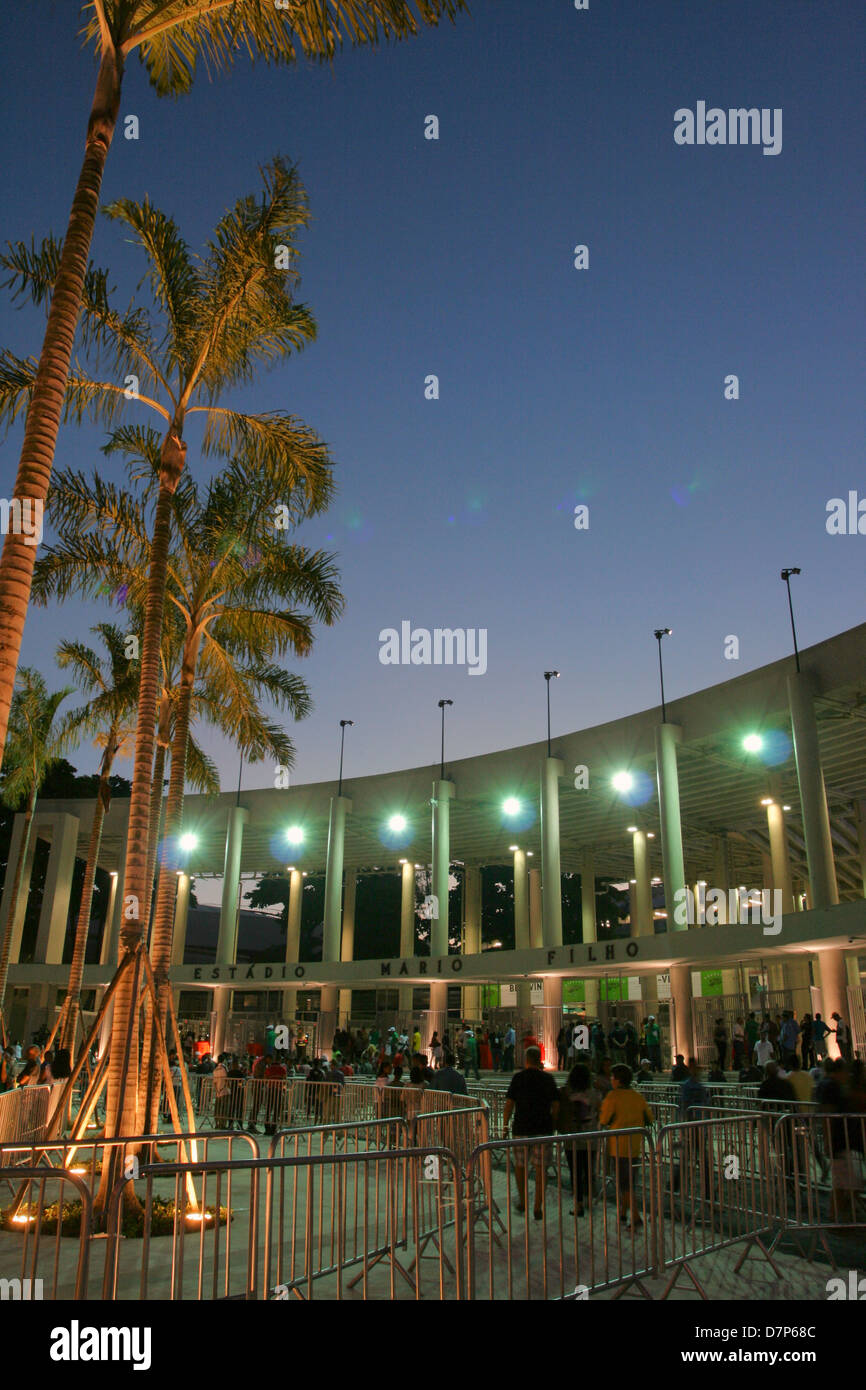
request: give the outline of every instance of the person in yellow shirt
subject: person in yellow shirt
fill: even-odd
[[[613,1130],[627,1130],[651,1125],[654,1121],[652,1111],[643,1096],[631,1088],[632,1072],[626,1064],[617,1064],[611,1070],[611,1089],[602,1102],[599,1117],[599,1126]],[[643,1144],[641,1135],[636,1133],[614,1137],[609,1142],[609,1151],[615,1155],[619,1216],[626,1220],[630,1211],[634,1226],[642,1224],[632,1183],[632,1160],[641,1155]]]

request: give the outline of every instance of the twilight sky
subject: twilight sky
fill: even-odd
[[[301,296],[318,318],[318,342],[232,399],[249,409],[289,408],[327,439],[337,464],[338,500],[298,538],[338,553],[347,611],[303,665],[316,707],[295,730],[297,782],[335,777],[341,716],[357,721],[347,737],[346,777],[438,760],[439,697],[450,697],[448,753],[453,759],[543,737],[545,667],[562,671],[552,690],[554,732],[589,726],[657,703],[655,626],[674,628],[665,652],[669,699],[782,657],[791,647],[781,565],[802,566],[795,590],[801,646],[863,621],[865,536],[826,533],[827,501],[866,489],[862,443],[862,96],[857,61],[866,21],[850,0],[810,5],[782,0],[705,0],[699,5],[598,0],[579,13],[570,0],[473,0],[472,14],[401,46],[339,56],[333,68],[254,69],[246,62],[178,102],[159,102],[133,59],[104,183],[103,200],[147,195],[176,218],[194,250],[237,196],[258,189],[258,165],[279,151],[297,162],[313,216],[301,240]],[[95,64],[77,40],[77,5],[41,2],[2,8],[2,240],[63,232],[82,150]],[[380,664],[380,630],[411,627],[486,629],[487,670]],[[708,107],[782,109],[782,147],[675,144],[675,111]],[[109,614],[95,604],[31,611],[22,658],[61,683],[51,656],[57,642]],[[128,298],[143,269],[117,227],[100,218],[93,250]],[[39,351],[43,320],[0,295],[0,343],[22,354]],[[97,462],[101,431],[63,429],[56,461],[85,469]],[[22,432],[17,426],[2,445],[2,493],[10,495]],[[237,781],[236,751],[204,731],[228,789]],[[123,139],[123,116],[139,116],[139,141]],[[203,478],[213,465],[198,462],[191,429],[188,464]],[[84,749],[72,758],[82,772],[95,770],[95,755]],[[247,772],[245,785],[272,785],[261,765]],[[739,376],[739,400],[724,399],[726,375]],[[740,660],[724,659],[726,636],[739,637]],[[574,529],[576,505],[589,506],[589,529]],[[439,117],[439,140],[424,139],[426,116]],[[439,377],[439,400],[425,400],[425,378]],[[589,269],[574,268],[576,245],[588,246]]]

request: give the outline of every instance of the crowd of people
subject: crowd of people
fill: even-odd
[[[843,1061],[853,1062],[851,1029],[839,1013],[834,1011],[829,1025],[819,1012],[803,1014],[799,1021],[792,1009],[773,1015],[765,1011],[759,1020],[756,1011],[749,1012],[748,1017],[737,1017],[729,1032],[725,1019],[721,1016],[715,1020],[713,1038],[717,1058],[716,1069],[724,1073],[730,1059],[731,1069],[739,1073],[753,1065],[763,1069],[770,1060],[788,1066],[796,1055],[805,1071],[820,1064],[829,1054],[829,1038],[834,1037]]]

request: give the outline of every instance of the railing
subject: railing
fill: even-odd
[[[369,1120],[440,1108],[455,1109],[477,1105],[475,1098],[427,1089],[419,1092],[410,1086],[381,1088],[370,1082],[349,1080],[342,1084],[326,1080],[318,1082],[297,1078],[271,1080],[229,1079],[216,1087],[212,1077],[201,1077],[197,1110],[200,1121],[221,1129],[233,1127],[253,1129],[262,1122],[268,1134],[292,1127]]]
[[[48,1085],[18,1087],[14,1090],[0,1093],[0,1143],[15,1143],[36,1144],[42,1138],[50,1115],[53,1087]]]
[[[28,1300],[86,1299],[87,1292],[92,1212],[92,1194],[85,1182],[78,1176],[37,1166],[17,1167],[0,1166],[0,1191],[8,1190],[13,1201],[3,1209],[2,1260],[3,1296]],[[75,1201],[80,1204],[77,1216],[72,1205]]]

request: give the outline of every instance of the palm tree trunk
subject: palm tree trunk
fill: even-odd
[[[29,795],[25,811],[25,822],[20,851],[16,867],[9,909],[3,928],[2,944],[0,944],[0,1010],[3,1005],[8,974],[8,968],[13,928],[22,889],[22,877],[28,854],[36,797],[36,791],[34,786]]]
[[[26,420],[22,449],[13,496],[41,506],[47,496],[99,197],[105,161],[112,140],[119,108],[123,66],[121,56],[112,49],[103,53],[89,120],[83,162],[76,189],[52,299],[38,368]],[[0,763],[4,748],[14,681],[29,601],[36,547],[26,542],[29,538],[8,532],[0,559]]]
[[[169,722],[168,703],[164,696],[160,699],[160,707],[157,736],[157,744],[153,770],[153,783],[150,806],[150,830],[148,846],[147,881],[152,894],[154,879],[157,847],[163,806],[163,785],[165,765],[169,744]]]
[[[162,850],[150,949],[150,955],[158,1001],[158,1014],[162,1035],[165,1036],[168,1013],[169,972],[173,939],[174,913],[177,884],[177,839],[182,826],[187,751],[193,689],[201,639],[196,631],[191,636],[184,652],[171,753],[171,767]],[[155,1046],[157,1032],[153,1029],[147,1064],[142,1070],[147,1078],[149,1092],[146,1112],[153,1128],[158,1124],[158,1107],[161,1071],[156,1058],[150,1056]]]
[[[101,842],[104,819],[110,804],[111,795],[109,779],[114,758],[118,745],[115,731],[111,729],[103,758],[90,838],[81,898],[76,926],[72,959],[67,993],[64,1003],[64,1016],[61,1029],[60,1046],[70,1050],[74,1048],[87,939],[89,928],[95,875]]]
[[[142,644],[138,714],[125,873],[125,911],[122,920],[120,939],[121,955],[136,951],[148,921],[151,887],[147,880],[152,772],[161,669],[160,652],[171,529],[171,506],[173,493],[182,472],[186,448],[176,427],[172,426],[163,444],[163,473],[155,515]],[[137,1086],[121,1086],[125,1065],[134,1066],[134,1075],[138,1077],[139,1047],[136,1000],[133,995],[133,973],[127,971],[116,992],[112,1023],[105,1128],[106,1137],[135,1132]],[[120,1114],[121,1095],[125,1103]]]

